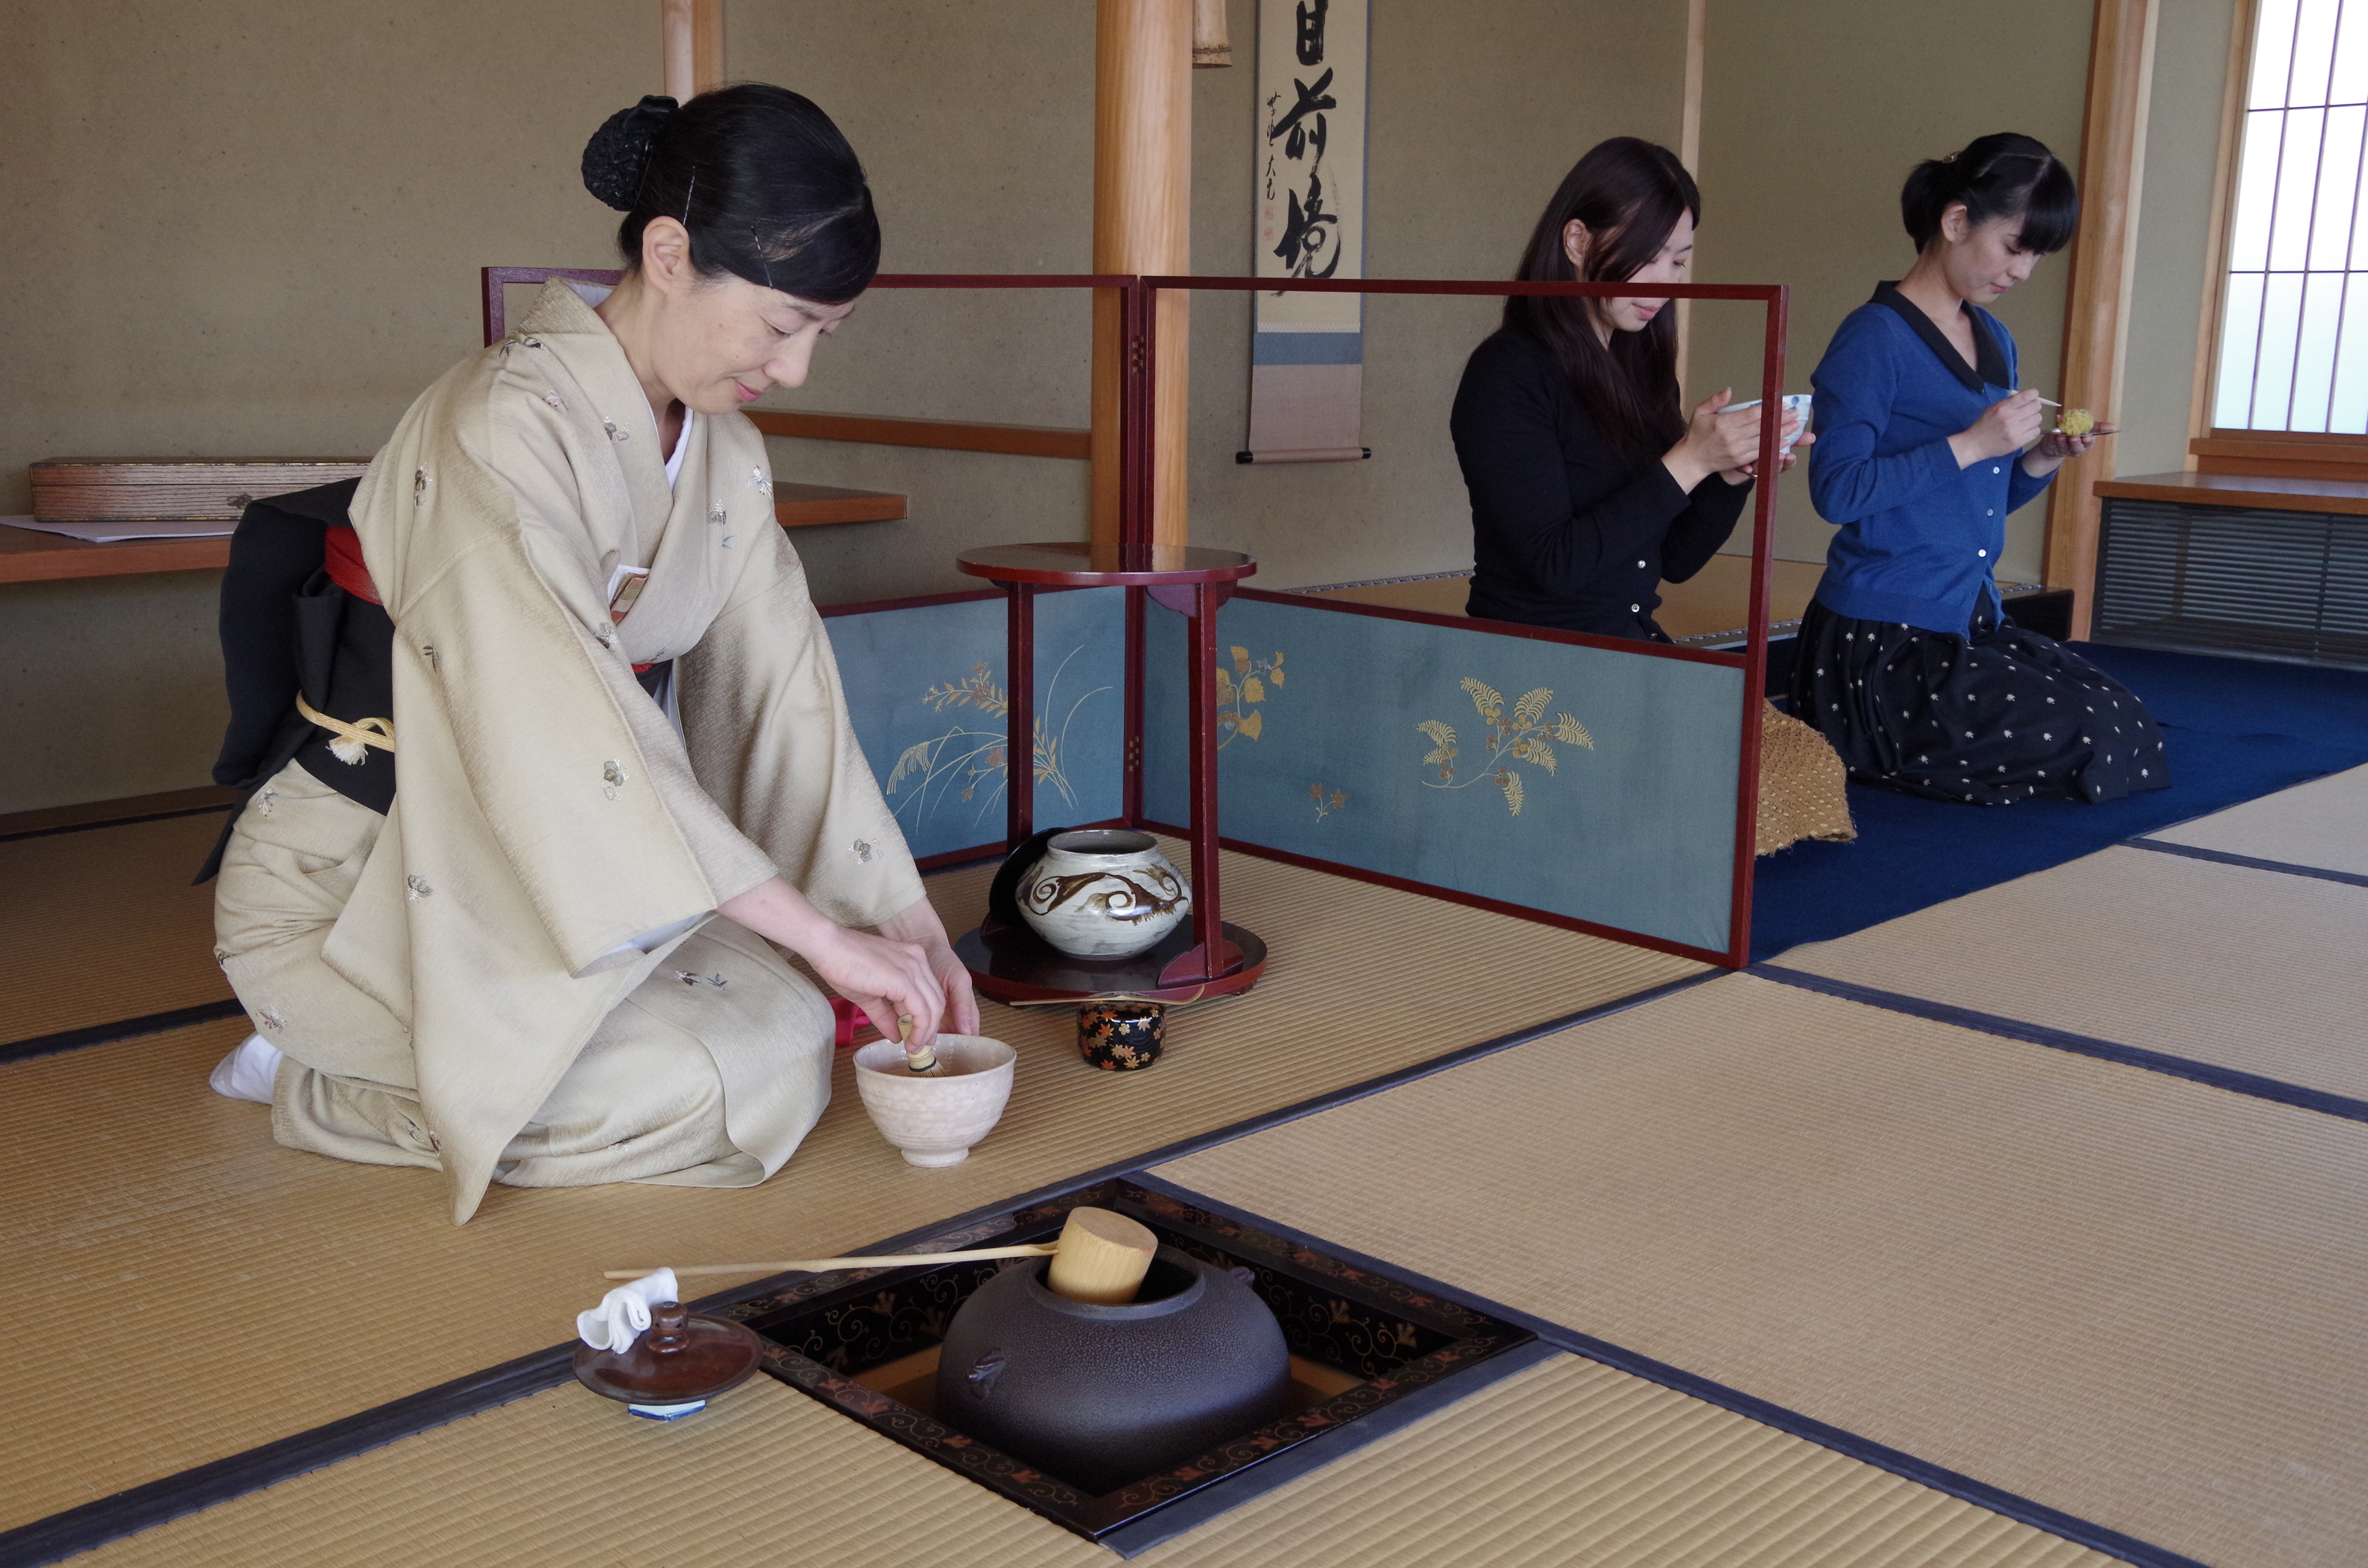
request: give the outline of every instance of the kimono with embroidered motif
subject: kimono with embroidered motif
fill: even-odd
[[[359,1161],[442,1168],[462,1222],[489,1185],[582,1185],[620,1179],[736,1187],[764,1180],[786,1161],[827,1101],[832,1017],[825,998],[768,943],[712,912],[779,871],[841,925],[875,926],[923,896],[912,859],[848,724],[831,648],[773,506],[763,440],[743,415],[692,416],[672,489],[651,408],[619,344],[589,305],[554,282],[511,338],[466,359],[420,397],[362,481],[350,513],[369,576],[389,617],[398,790],[382,818],[292,763],[249,802],[231,835],[216,909],[223,965],[260,1032],[287,1055],[273,1088],[275,1133],[283,1143]],[[634,673],[671,660],[674,722]],[[612,618],[613,586],[639,567],[648,574],[622,619]]]

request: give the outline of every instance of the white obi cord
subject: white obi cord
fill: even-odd
[[[609,1290],[598,1306],[581,1312],[576,1317],[577,1337],[596,1349],[625,1351],[652,1323],[652,1308],[656,1304],[679,1299],[677,1278],[670,1267],[661,1267],[649,1275]]]

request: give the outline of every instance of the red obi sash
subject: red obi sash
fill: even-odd
[[[349,525],[331,525],[325,531],[324,566],[334,583],[351,595],[373,604],[383,604],[367,571],[356,530]],[[620,594],[619,605],[612,609],[612,622],[622,622],[645,579],[644,574],[629,578]],[[636,675],[645,674],[653,665],[647,664],[636,664],[632,666]]]

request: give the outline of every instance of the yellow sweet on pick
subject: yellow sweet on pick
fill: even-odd
[[[2088,434],[2094,428],[2096,421],[2090,410],[2066,407],[2061,410],[2058,424],[2058,433],[2075,437]]]

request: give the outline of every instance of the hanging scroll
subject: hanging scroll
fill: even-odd
[[[1369,17],[1368,0],[1259,0],[1255,275],[1277,278],[1355,278],[1363,277]],[[1239,462],[1347,460],[1369,456],[1361,438],[1362,296],[1353,294],[1258,293],[1255,302],[1248,441]]]

